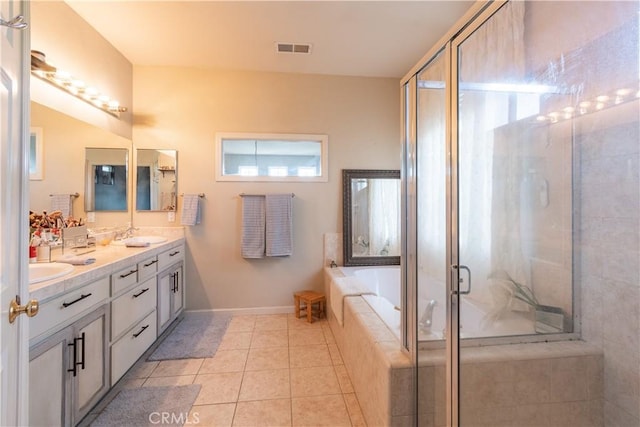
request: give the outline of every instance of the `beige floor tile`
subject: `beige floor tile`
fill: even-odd
[[[263,426],[268,427],[291,426],[291,399],[277,399],[275,400],[267,400],[238,402],[233,422],[233,426]]]
[[[295,427],[310,426],[329,426],[334,427],[351,426],[350,419],[342,395],[333,395],[331,396],[321,396],[292,398],[292,424]]]
[[[245,372],[242,381],[242,386],[240,392],[239,401],[257,400],[286,398],[290,398],[290,377],[288,369],[280,369],[276,370],[252,371]]]
[[[340,394],[341,391],[333,366],[326,367],[300,368],[291,369],[291,397],[315,396],[335,394]]]
[[[254,331],[273,330],[278,330],[287,329],[287,314],[276,314],[274,315],[260,315],[256,316]]]
[[[351,382],[345,365],[335,365],[334,368],[342,393],[354,393],[353,386]]]
[[[241,372],[244,370],[248,354],[248,350],[245,349],[241,350],[218,350],[213,358],[205,358],[198,372],[199,374],[223,372]]]
[[[319,319],[314,319],[313,323],[308,323],[306,316],[303,313],[300,318],[296,318],[294,314],[289,314],[287,320],[289,329],[314,329],[318,328],[321,329],[326,323]]]
[[[269,347],[267,348],[250,348],[248,356],[245,371],[267,370],[278,369],[284,369],[289,368],[289,347]]]
[[[207,427],[231,427],[234,416],[236,405],[235,403],[225,403],[227,404],[203,405],[193,406],[188,416],[188,424],[185,423],[185,426],[189,425]]]
[[[313,345],[326,344],[322,328],[315,328],[313,329],[307,329],[303,330],[299,329],[295,329],[289,330],[289,346],[304,346]]]
[[[336,342],[332,331],[328,323],[325,326],[324,324],[322,328],[325,338],[326,342],[329,344],[335,344]]]
[[[197,374],[204,359],[180,359],[178,360],[165,360],[160,362],[150,375],[152,377],[170,376],[189,375],[193,375]]]
[[[253,337],[251,341],[251,348],[285,347],[288,346],[287,333],[287,329],[279,330],[256,331],[253,333]]]
[[[146,387],[173,386],[188,385],[193,383],[195,375],[182,375],[178,376],[173,376],[153,377],[147,378],[142,386]]]
[[[227,328],[227,332],[252,332],[255,326],[256,316],[250,315],[248,316],[233,316]]]
[[[220,403],[233,403],[237,401],[242,380],[242,373],[239,372],[225,373],[205,374],[197,375],[193,384],[201,384],[202,387],[194,405],[206,405]]]
[[[132,369],[126,374],[126,379],[142,378],[146,378],[150,376],[154,369],[159,365],[160,361],[154,361],[148,362],[140,362],[136,363]]]
[[[338,346],[335,344],[330,344],[329,343],[328,348],[332,361],[334,365],[341,365],[344,363],[339,350]]]
[[[227,331],[220,344],[217,350],[226,350],[249,349],[252,337],[252,332],[231,332]]]
[[[343,394],[343,396],[351,421],[353,427],[366,427],[366,422],[361,410],[360,406],[355,393],[351,393],[347,394]]]
[[[300,346],[290,347],[290,368],[296,368],[309,367],[328,366],[332,366],[332,360],[327,345],[311,345],[307,346]]]

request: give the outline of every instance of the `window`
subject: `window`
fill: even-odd
[[[263,134],[241,133],[217,133],[216,138],[216,150],[218,157],[216,171],[216,181],[271,181],[328,182],[328,177],[327,161],[328,157],[328,136],[312,134]]]

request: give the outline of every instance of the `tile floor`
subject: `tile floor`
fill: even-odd
[[[201,390],[191,409],[190,420],[198,419],[201,426],[367,426],[347,372],[327,321],[318,319],[311,324],[290,314],[268,315],[234,316],[214,358],[173,360],[157,362],[139,362],[125,377],[124,387],[130,388],[154,386],[201,384]]]

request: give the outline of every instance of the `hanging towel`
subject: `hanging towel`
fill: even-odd
[[[183,225],[192,226],[201,223],[201,207],[200,198],[198,194],[184,194],[183,198],[183,202],[181,216],[181,224]]]
[[[292,196],[290,192],[286,194],[267,194],[265,198],[266,200],[266,255],[271,257],[278,256],[288,256],[292,255],[293,249],[292,222]]]
[[[265,251],[265,197],[260,195],[245,195],[242,199],[242,231],[241,252],[242,258],[260,258],[264,257]]]
[[[51,197],[51,210],[56,211],[58,210],[62,212],[63,218],[69,217],[73,215],[72,208],[72,198],[71,194],[52,194]]]

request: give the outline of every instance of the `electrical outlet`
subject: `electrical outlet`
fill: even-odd
[[[88,212],[87,215],[87,222],[90,223],[94,223],[95,221],[95,212]]]
[[[168,222],[175,222],[175,212],[171,211],[169,211],[168,214]]]

